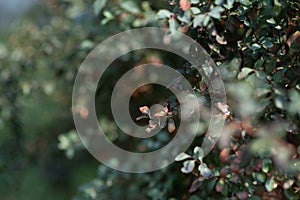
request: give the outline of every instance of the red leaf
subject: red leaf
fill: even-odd
[[[186,11],[191,7],[191,3],[190,0],[180,0],[180,6],[182,9],[182,10]]]
[[[216,185],[215,188],[217,192],[221,192],[224,188],[224,184],[225,184],[223,179],[219,179],[219,180]]]
[[[245,191],[241,191],[243,192],[238,192],[237,195],[238,199],[241,200],[246,200],[248,197],[248,193]]]
[[[220,153],[219,158],[221,161],[222,162],[227,162],[229,159],[230,152],[229,148],[224,148]]]

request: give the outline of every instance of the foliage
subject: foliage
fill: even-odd
[[[46,4],[48,14],[36,20],[21,19],[10,34],[0,42],[0,93],[0,128],[1,132],[0,183],[5,199],[67,199],[72,196],[76,199],[263,199],[299,199],[300,183],[300,138],[299,134],[300,118],[300,54],[299,50],[300,38],[299,2],[295,0],[280,1],[276,0],[251,1],[247,0],[179,0],[157,1],[119,0],[115,1],[97,0],[60,1],[50,0]],[[109,83],[114,83],[127,68],[118,66],[128,66],[141,60],[145,62],[155,59],[175,68],[190,81],[203,106],[199,134],[189,150],[179,155],[174,159],[178,162],[160,171],[144,174],[129,174],[117,172],[100,165],[97,174],[92,174],[96,163],[90,163],[91,159],[83,149],[75,132],[70,111],[72,85],[79,65],[91,49],[110,35],[127,29],[146,26],[160,26],[184,32],[201,44],[215,61],[224,81],[227,94],[227,104],[214,104],[223,113],[226,123],[219,144],[205,158],[200,147],[210,119],[209,93],[204,81],[189,63],[185,63],[171,55],[154,51],[138,52],[120,58],[106,74],[106,80],[98,85],[102,93],[97,95],[97,111],[105,114],[99,121],[109,133],[108,137],[115,143],[125,148],[135,148],[139,151],[151,151],[159,148],[171,140],[176,131],[179,115],[177,111],[180,107],[174,96],[170,94],[160,99],[147,98],[154,86],[147,86],[134,97],[132,105],[134,116],[138,117],[142,114],[137,123],[144,124],[149,123],[149,131],[157,126],[166,127],[154,138],[141,141],[125,137],[113,122],[111,114],[101,106],[109,104],[105,97],[109,96],[112,88]],[[164,105],[164,109],[152,114],[147,106],[159,102]],[[30,184],[43,188],[32,194],[26,194]],[[70,161],[63,158],[57,147],[65,152]],[[54,190],[53,195],[45,198],[46,192]],[[74,190],[80,183],[79,192],[75,195]],[[57,184],[68,191],[55,188]],[[16,185],[18,193],[13,194]],[[42,181],[46,178],[50,183]]]
[[[184,160],[182,172],[187,173],[193,173],[196,177],[190,188],[189,192],[195,192],[200,199],[213,195],[213,199],[221,197],[243,199],[271,198],[280,199],[298,199],[300,185],[297,166],[299,155],[297,151],[299,147],[299,108],[295,106],[291,93],[299,95],[299,33],[299,3],[294,1],[230,1],[193,1],[181,0],[174,3],[172,15],[164,10],[157,12],[171,29],[184,31],[203,45],[217,63],[226,85],[230,116],[227,120],[219,146],[220,150],[216,149],[203,160],[194,154],[199,151],[199,147],[195,147],[193,155],[181,154],[177,160]],[[296,109],[293,112],[291,106]]]

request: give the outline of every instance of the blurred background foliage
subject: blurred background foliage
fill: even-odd
[[[0,83],[0,182],[1,200],[28,199],[184,199],[299,199],[300,181],[300,138],[299,134],[300,118],[300,15],[300,3],[295,0],[265,0],[261,1],[237,0],[175,0],[157,1],[127,0],[51,0],[22,2],[15,0],[8,3],[0,0]],[[198,136],[189,150],[175,159],[184,163],[175,163],[160,171],[143,174],[127,174],[112,170],[98,163],[82,146],[75,131],[71,112],[71,98],[73,82],[80,64],[91,50],[104,39],[123,30],[147,26],[165,27],[186,33],[201,44],[215,61],[224,79],[227,93],[228,105],[215,105],[223,112],[226,122],[220,143],[204,160],[201,155],[201,142],[207,128],[205,116]],[[113,122],[110,111],[106,109],[112,88],[118,78],[135,64],[154,62],[166,64],[176,69],[193,82],[195,92],[204,97],[201,102],[209,102],[209,95],[204,83],[188,64],[181,59],[167,53],[153,50],[146,50],[124,55],[114,62],[99,84],[96,107],[100,123],[108,133],[108,137],[117,144],[143,151],[150,151],[160,147],[171,139],[172,135],[165,129],[153,139],[140,142],[131,140],[123,135]],[[132,116],[140,116],[138,107],[155,103],[173,103],[176,108],[176,99],[168,94],[164,94],[166,89],[153,85],[148,85],[138,89],[132,100]],[[153,100],[153,94],[161,97]]]

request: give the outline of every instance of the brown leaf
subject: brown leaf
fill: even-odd
[[[293,35],[292,33],[292,36],[290,36],[286,43],[288,43],[286,44],[290,47],[292,43],[296,41],[300,36],[300,31],[296,31]]]
[[[228,167],[223,167],[220,171],[220,177],[222,178],[226,177],[227,173],[228,175],[229,169]]]
[[[221,161],[222,162],[227,162],[229,160],[229,156],[230,152],[229,148],[224,148],[220,153],[219,158]]]

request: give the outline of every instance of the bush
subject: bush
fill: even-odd
[[[53,14],[40,17],[37,21],[23,19],[0,45],[1,94],[0,101],[0,127],[3,132],[3,140],[0,144],[1,151],[0,164],[1,177],[0,185],[10,189],[2,190],[6,199],[40,199],[51,191],[55,191],[49,198],[64,199],[72,197],[76,199],[260,199],[299,199],[300,183],[299,171],[300,139],[299,133],[300,119],[300,69],[299,64],[300,24],[299,15],[300,3],[295,0],[286,1],[274,0],[253,1],[245,0],[174,0],[162,2],[129,0],[111,1],[102,0],[74,1],[67,0],[62,2],[48,1],[46,11]],[[91,49],[110,35],[124,30],[146,26],[158,26],[185,33],[202,45],[217,65],[226,86],[227,104],[214,104],[226,121],[222,135],[217,146],[206,156],[202,155],[201,143],[206,132],[210,116],[204,111],[198,135],[188,151],[177,156],[176,163],[159,171],[142,174],[128,174],[115,171],[100,164],[96,176],[89,182],[94,164],[84,151],[75,131],[70,110],[72,86],[78,67]],[[113,83],[129,68],[120,66],[130,66],[142,60],[146,63],[152,59],[158,59],[182,73],[192,83],[195,92],[205,104],[203,109],[210,110],[208,89],[203,78],[196,72],[193,66],[169,54],[152,50],[139,52],[122,57],[113,63],[114,67],[106,73],[106,80],[100,84],[96,98],[97,104],[97,111],[102,113],[98,120],[107,128],[111,140],[122,147],[151,151],[159,148],[172,139],[180,117],[175,111],[169,119],[171,123],[154,138],[142,142],[122,136],[109,111],[104,109],[102,105],[108,105]],[[144,88],[144,92],[133,97],[133,115],[140,116],[138,109],[162,100],[150,98],[152,89],[157,89],[161,95],[161,87],[150,86]],[[168,94],[163,102],[168,108],[180,109],[173,94]],[[28,183],[43,188],[27,195]],[[57,142],[59,149],[64,150],[69,160],[65,160],[56,150]],[[68,187],[67,194],[54,187],[58,182],[61,187]],[[82,176],[73,166],[81,166],[83,171],[90,171]],[[78,193],[74,195],[74,187],[80,184]],[[16,195],[11,192],[16,185],[19,189]],[[136,123],[147,124],[147,120]],[[46,176],[47,183],[42,182]]]

